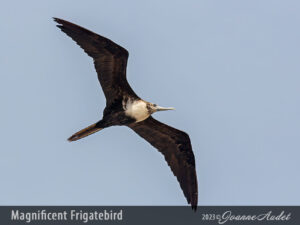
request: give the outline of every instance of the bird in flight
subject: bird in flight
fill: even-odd
[[[169,126],[154,119],[151,114],[160,111],[171,110],[175,108],[162,107],[144,100],[139,97],[132,89],[126,79],[126,72],[127,62],[129,54],[127,50],[106,38],[77,25],[62,19],[54,18],[54,21],[58,23],[57,27],[73,39],[89,56],[93,58],[95,68],[98,75],[98,79],[106,98],[106,106],[103,112],[103,118],[99,121],[73,134],[68,140],[75,141],[111,126],[122,125],[127,126],[147,141],[160,152],[164,155],[164,157],[178,181],[188,203],[191,204],[193,211],[197,209],[198,196],[197,179],[195,167],[195,161],[189,136],[184,132]]]

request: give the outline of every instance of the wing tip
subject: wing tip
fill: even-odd
[[[55,22],[59,24],[55,26],[61,29],[64,27],[63,22],[65,21],[56,17],[52,17],[52,18],[54,21]]]
[[[56,17],[52,17],[52,18],[54,21],[55,22],[59,24],[55,26],[57,26],[57,27],[61,28],[65,28],[72,25],[75,25],[67,21]],[[77,24],[76,26],[78,26]]]
[[[56,22],[61,24],[64,20],[61,19],[56,17],[52,17],[52,19]]]
[[[197,210],[197,204],[196,206],[192,206],[192,209],[195,213]]]
[[[190,199],[189,203],[191,204],[192,210],[194,210],[194,212],[196,212],[198,203],[198,192],[197,192],[193,194]]]

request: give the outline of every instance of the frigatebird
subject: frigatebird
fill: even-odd
[[[169,126],[154,119],[151,115],[158,111],[171,110],[175,108],[162,107],[144,100],[139,97],[132,89],[128,83],[126,77],[126,72],[127,62],[129,54],[127,50],[106,38],[77,25],[59,18],[52,18],[58,23],[57,27],[73,39],[89,56],[93,58],[95,68],[106,99],[106,106],[103,112],[103,118],[99,121],[73,134],[68,140],[75,141],[111,126],[122,125],[129,127],[161,152],[164,156],[173,173],[176,177],[186,198],[188,203],[191,204],[193,211],[197,209],[198,196],[197,179],[195,167],[195,161],[190,139],[187,133]]]

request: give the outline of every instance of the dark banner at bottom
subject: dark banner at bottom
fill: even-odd
[[[63,225],[73,224],[71,225],[82,224],[128,224],[132,225],[136,224],[151,225],[165,224],[180,225],[209,224],[224,224],[228,225],[233,224],[274,224],[281,225],[300,224],[300,207],[296,206],[199,206],[195,213],[190,207],[180,206],[0,206],[0,224],[11,225],[9,224],[52,225],[60,224]]]

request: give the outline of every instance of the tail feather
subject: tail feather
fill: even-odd
[[[90,135],[104,128],[101,128],[96,126],[96,122],[95,124],[93,124],[77,132],[70,137],[69,136],[68,141],[75,141]]]

